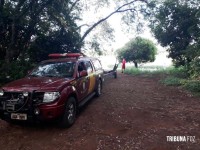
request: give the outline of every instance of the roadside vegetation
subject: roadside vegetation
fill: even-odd
[[[128,67],[125,71],[126,74],[135,75],[139,75],[149,77],[159,77],[160,79],[160,83],[164,84],[168,86],[174,86],[181,87],[191,92],[195,95],[196,95],[200,96],[200,79],[195,77],[191,76],[185,68],[181,67],[180,68],[170,67],[165,68],[161,67],[156,67],[142,67],[140,68]]]

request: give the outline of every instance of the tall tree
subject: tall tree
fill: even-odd
[[[138,63],[154,62],[153,61],[155,60],[155,56],[157,52],[157,49],[154,43],[151,41],[150,40],[139,37],[135,37],[137,38],[133,39],[127,43],[122,48],[118,50],[118,57],[120,60],[124,58],[125,58],[127,62],[132,62],[134,63],[136,68],[138,67]]]
[[[199,12],[200,1],[198,0],[191,1],[191,0],[187,1],[175,0],[165,0],[164,2],[159,5],[157,9],[153,9],[156,10],[155,15],[151,27],[154,34],[158,41],[164,46],[168,47],[169,55],[173,60],[176,66],[184,65],[182,66],[188,65],[192,61],[194,57],[193,58],[191,54],[191,50],[190,48],[190,53],[188,47],[190,47],[198,43],[200,28],[199,26],[200,22],[200,10]]]
[[[59,35],[53,33],[63,31],[59,34],[68,35],[69,39],[73,40],[74,45],[70,41],[71,45],[70,48],[75,48],[77,45],[75,41],[80,41],[79,39],[80,35],[77,29],[78,28],[75,22],[78,18],[77,13],[78,9],[76,5],[76,11],[74,11],[75,7],[75,2],[67,0],[29,0],[31,1],[25,0],[11,0],[3,1],[1,0],[0,7],[0,50],[5,57],[0,59],[5,59],[7,63],[8,63],[21,57],[23,58],[29,48],[31,43],[39,37],[42,36]],[[61,45],[67,45],[66,40],[59,39]],[[55,40],[58,36],[53,36]],[[77,46],[80,48],[81,43]]]

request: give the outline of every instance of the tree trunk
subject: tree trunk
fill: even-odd
[[[11,41],[9,45],[7,51],[6,49],[6,54],[5,59],[6,63],[10,63],[14,55],[14,51],[15,37],[15,21],[13,18],[13,22],[11,28],[11,40],[9,41]]]
[[[135,68],[138,68],[138,63],[136,62],[134,62]]]

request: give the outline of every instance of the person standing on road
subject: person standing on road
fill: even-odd
[[[125,71],[125,67],[126,61],[123,57],[122,64],[122,73]]]

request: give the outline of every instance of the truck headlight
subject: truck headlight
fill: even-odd
[[[23,92],[23,96],[27,97],[29,93],[27,92]]]
[[[0,96],[3,96],[4,95],[4,91],[2,90],[0,90]]]
[[[43,102],[51,102],[58,98],[60,95],[60,93],[58,92],[46,92],[44,93]]]

